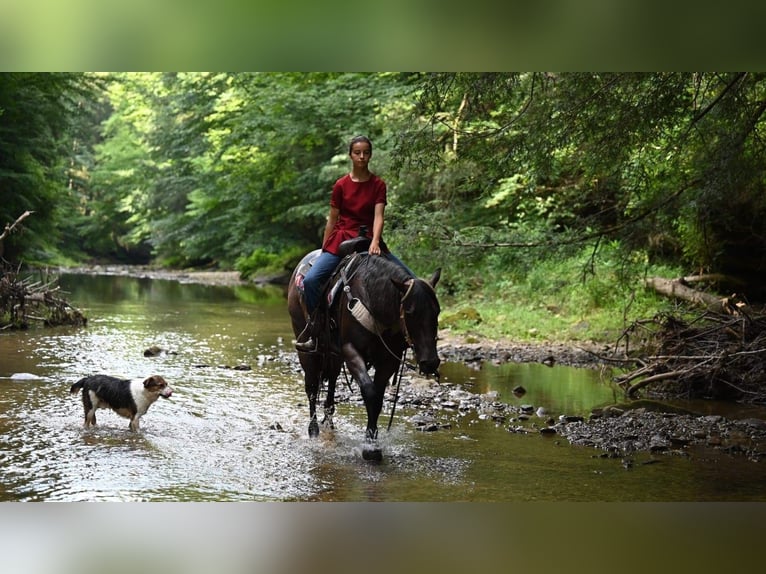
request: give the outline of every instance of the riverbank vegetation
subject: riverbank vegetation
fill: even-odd
[[[373,169],[389,183],[386,241],[420,275],[442,266],[443,326],[467,333],[524,340],[615,341],[634,320],[682,310],[687,303],[647,287],[648,278],[674,279],[699,273],[716,278],[694,288],[717,298],[736,294],[752,303],[764,300],[766,140],[762,138],[766,77],[762,73],[232,73],[0,74],[0,224],[7,226],[28,210],[34,214],[2,244],[0,256],[12,264],[51,266],[91,262],[150,264],[172,268],[237,269],[244,277],[284,273],[307,251],[319,245],[332,182],[347,169],[346,145],[350,137],[364,132],[374,143]]]

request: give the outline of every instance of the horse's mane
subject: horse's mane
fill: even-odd
[[[390,319],[393,313],[398,314],[402,294],[393,283],[392,279],[402,283],[414,278],[401,266],[381,256],[367,256],[360,264],[356,272],[359,277],[358,281],[365,293],[360,296],[376,318],[382,320]]]
[[[394,278],[400,281],[405,281],[412,278],[405,270],[404,268],[383,256],[372,256],[368,255],[360,265],[360,272],[362,272],[369,278],[374,281],[385,278],[386,279]]]

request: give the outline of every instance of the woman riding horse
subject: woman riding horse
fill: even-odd
[[[365,459],[380,460],[382,454],[377,446],[378,420],[382,407],[386,388],[402,364],[406,350],[412,348],[420,371],[425,374],[438,374],[439,359],[436,347],[439,307],[435,289],[440,277],[440,269],[428,280],[413,277],[400,266],[382,257],[356,254],[347,268],[342,263],[341,288],[328,311],[335,327],[329,336],[334,344],[324,346],[319,352],[298,353],[304,372],[305,391],[309,400],[309,435],[313,437],[320,433],[316,415],[316,403],[322,381],[327,381],[327,393],[324,405],[325,416],[332,426],[335,386],[343,362],[359,385],[367,413],[366,442],[362,453]],[[302,261],[293,273],[288,289],[288,305],[294,333],[301,333],[307,324],[300,300],[300,271],[306,264]],[[368,373],[374,367],[374,377]]]
[[[369,170],[369,162],[372,156],[372,143],[366,136],[357,136],[351,140],[349,147],[349,156],[352,162],[352,171],[336,181],[333,187],[330,202],[330,210],[324,232],[321,254],[303,280],[307,320],[307,328],[297,336],[296,350],[307,352],[316,351],[320,324],[316,315],[320,297],[320,290],[341,259],[338,251],[341,243],[358,235],[361,227],[372,228],[372,237],[367,251],[373,255],[384,255],[403,266],[411,276],[415,276],[401,261],[388,251],[382,238],[387,189],[384,180]]]

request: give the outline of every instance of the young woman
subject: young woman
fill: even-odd
[[[341,259],[338,253],[339,246],[344,241],[358,236],[360,227],[365,226],[372,231],[372,238],[368,250],[370,255],[384,255],[404,267],[410,274],[415,276],[403,263],[386,249],[382,239],[387,191],[385,181],[369,170],[369,163],[372,156],[372,143],[366,136],[357,136],[352,139],[349,145],[349,154],[352,164],[352,171],[337,180],[332,189],[329,214],[323,235],[322,252],[304,278],[304,296],[309,319],[307,326],[296,342],[296,348],[301,351],[312,351],[316,349],[316,330],[318,322],[314,320],[319,301],[321,287],[331,274]]]

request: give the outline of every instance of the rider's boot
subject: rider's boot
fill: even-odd
[[[303,352],[314,352],[318,349],[319,329],[319,322],[318,314],[316,311],[308,319],[305,327],[297,338],[295,345],[296,350]]]

